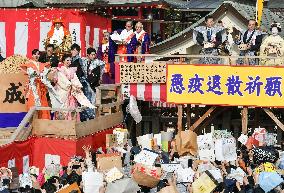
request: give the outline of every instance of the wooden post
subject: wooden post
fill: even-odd
[[[151,131],[155,134],[161,133],[160,132],[160,118],[161,114],[160,111],[157,111],[153,114],[152,119],[152,130],[154,131]]]
[[[191,106],[189,103],[187,106],[186,112],[187,118],[186,116],[187,122],[187,128],[190,128],[191,124],[191,110],[190,112],[191,108]]]
[[[178,120],[177,125],[178,133],[181,133],[182,129],[182,119],[183,109],[182,105],[178,105]]]
[[[243,107],[243,110],[241,111],[242,119],[242,132],[243,134],[247,134],[248,120],[248,109],[247,107]]]

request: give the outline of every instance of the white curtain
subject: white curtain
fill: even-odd
[[[93,46],[96,50],[99,46],[99,42],[100,44],[99,39],[100,28],[94,28],[94,39]]]
[[[44,42],[47,37],[47,34],[51,28],[52,24],[51,22],[40,22],[40,36],[39,49],[40,51],[44,51],[45,49],[45,47]]]
[[[86,48],[87,50],[90,46],[91,48],[90,41],[90,29],[91,31],[90,26],[86,26],[86,32],[85,36]]]
[[[18,54],[26,56],[27,55],[28,37],[28,22],[16,22],[15,40],[14,53],[14,54]]]
[[[80,47],[81,45],[81,41],[80,37],[81,37],[80,23],[69,23],[69,30],[71,34],[72,38],[72,43],[75,43],[79,45]]]
[[[3,22],[0,22],[0,35],[1,33],[0,38],[0,44],[1,52],[2,52],[1,54],[5,59],[6,55],[6,40],[5,25],[7,23]]]

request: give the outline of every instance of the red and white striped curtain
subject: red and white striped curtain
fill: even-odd
[[[0,46],[2,50],[2,56],[7,57],[16,54],[31,56],[31,51],[36,48],[40,49],[42,52],[45,48],[43,43],[52,24],[52,20],[56,18],[63,18],[65,26],[70,32],[72,36],[73,42],[79,44],[82,48],[81,55],[85,56],[87,47],[91,47],[97,48],[103,36],[102,35],[103,30],[107,30],[111,31],[111,20],[107,18],[102,17],[95,14],[83,11],[71,9],[0,9]]]

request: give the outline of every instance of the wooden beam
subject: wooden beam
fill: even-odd
[[[282,129],[284,132],[284,125],[274,114],[270,109],[264,108],[263,109],[268,116],[276,123],[278,127]]]
[[[228,109],[230,108],[228,107],[219,107],[213,112],[215,113],[212,113],[210,117],[207,117],[209,118],[205,120],[204,123],[200,124],[196,129],[202,128],[206,128],[215,118],[223,112],[227,110]]]
[[[182,121],[183,107],[182,105],[178,105],[178,120],[177,125],[178,133],[181,133],[182,129]]]
[[[206,111],[208,112],[206,112],[202,115],[203,116],[199,118],[189,129],[193,131],[194,130],[209,116],[216,108],[216,106],[211,106],[213,107],[209,107],[211,108]]]
[[[242,119],[242,132],[243,134],[247,134],[248,119],[248,108],[247,107],[243,107],[243,110],[241,111]]]

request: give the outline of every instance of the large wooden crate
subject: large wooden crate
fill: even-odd
[[[34,119],[33,121],[33,125],[32,134],[38,136],[52,136],[73,138],[77,138],[89,135],[93,133],[107,129],[117,125],[121,124],[123,120],[123,113],[121,112],[118,112],[108,115],[101,116],[91,120],[82,122],[77,122],[74,120],[52,120]]]
[[[96,115],[97,117],[105,115],[107,115],[121,111],[122,99],[122,97],[121,84],[115,84],[111,85],[102,85],[96,88],[96,107],[97,107],[96,111]]]

